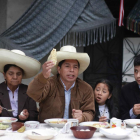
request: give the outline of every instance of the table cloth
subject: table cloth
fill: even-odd
[[[26,137],[26,133],[11,132],[7,131],[9,132],[6,132],[6,134],[2,136],[0,136],[0,140],[30,140],[30,139]],[[76,138],[73,136],[72,132],[68,132],[70,133],[66,133],[64,134],[60,133],[52,139],[50,140],[75,140]],[[97,133],[96,131],[91,139],[87,139],[90,140],[112,140],[108,138],[107,138],[102,134],[98,132]],[[140,140],[140,136],[137,135],[137,132],[132,132],[129,136],[123,139],[124,140]],[[41,123],[39,127],[39,129],[51,128],[51,127],[44,123]],[[132,128],[128,128],[128,127],[125,129],[134,129]],[[84,140],[82,139],[77,139],[78,140]],[[2,130],[5,131],[7,130]]]

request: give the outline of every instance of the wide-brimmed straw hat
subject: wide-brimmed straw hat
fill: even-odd
[[[31,78],[32,77],[36,75],[39,71],[41,67],[41,63],[35,59],[32,58],[25,55],[25,53],[19,50],[12,50],[0,49],[0,72],[2,72],[3,74],[4,70],[4,66],[8,64],[13,64],[23,69],[24,71],[23,79]]]
[[[57,74],[57,67],[60,61],[68,59],[77,60],[79,63],[80,64],[79,73],[80,74],[84,71],[86,70],[89,65],[90,61],[90,59],[87,53],[80,53],[76,52],[76,48],[73,46],[68,45],[66,46],[61,47],[60,51],[55,52],[57,53],[57,61],[56,65],[52,68],[51,72],[53,75]],[[50,55],[49,54],[48,60],[52,59],[51,58]]]

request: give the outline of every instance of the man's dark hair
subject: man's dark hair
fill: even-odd
[[[58,65],[61,69],[62,64],[66,61],[64,60],[63,60],[59,62]],[[78,65],[79,69],[80,67],[80,65],[77,59]]]
[[[134,60],[134,68],[136,66],[140,66],[140,54],[136,56]]]
[[[3,71],[4,69],[4,73],[6,73],[9,69],[9,68],[13,66],[16,67],[20,68],[22,72],[22,75],[24,75],[24,70],[21,68],[13,64],[7,64],[6,66],[5,64]]]

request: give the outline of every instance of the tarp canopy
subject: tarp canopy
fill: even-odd
[[[99,42],[104,42],[115,36],[116,26],[116,21],[114,17],[113,17],[104,0],[35,0],[28,10],[24,13],[22,17],[13,25],[3,33],[0,36],[0,48],[13,49],[15,48],[24,51],[26,55],[30,55],[34,58],[38,60],[42,59],[45,56],[50,52],[50,50],[60,43],[60,46],[67,45],[73,45],[77,47],[82,47]]]
[[[127,29],[133,31],[135,33],[140,34],[140,0],[138,0],[136,4],[129,14],[127,18]]]

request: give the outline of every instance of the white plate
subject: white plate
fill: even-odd
[[[26,136],[30,139],[38,140],[42,140],[51,139],[55,136],[57,135],[57,131],[56,130],[46,129],[31,129],[33,130],[29,130],[25,131]],[[34,134],[31,132],[34,132],[38,134]],[[39,134],[41,135],[38,135]]]
[[[0,130],[0,136],[4,135],[5,133],[5,131]]]
[[[58,118],[55,118],[51,119],[47,119],[43,121],[49,125],[49,126],[53,127],[57,127],[61,128],[66,124],[64,123],[51,123],[54,122],[58,122],[63,120],[67,120],[66,119]]]
[[[130,134],[132,133],[132,129],[124,129],[117,127],[115,128],[106,129],[104,128],[100,128],[99,132],[106,136],[107,138],[114,139],[122,139],[126,137]]]
[[[127,119],[125,120],[124,120],[127,125],[131,127],[133,127],[137,125],[135,124],[140,124],[140,119]]]
[[[11,117],[0,117],[0,123],[5,124],[11,124],[12,122],[16,122],[18,119]]]
[[[83,122],[78,124],[81,126],[92,126],[94,124],[105,124],[102,122],[94,121],[90,121],[88,122]],[[99,131],[99,128],[97,128],[96,131]],[[109,123],[108,125],[105,126],[108,127],[109,127]]]

